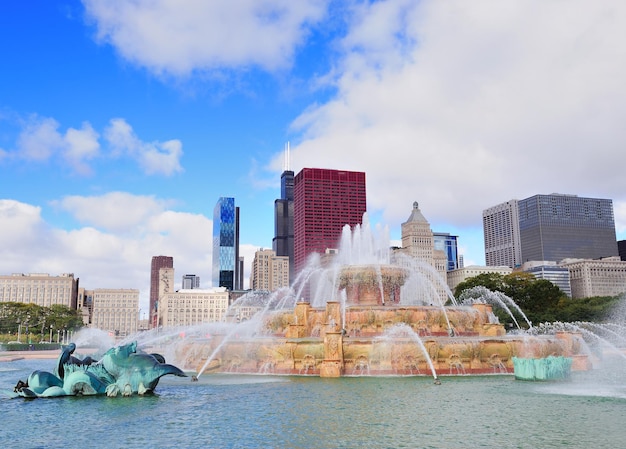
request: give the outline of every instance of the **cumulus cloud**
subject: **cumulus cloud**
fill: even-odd
[[[49,118],[32,117],[25,125],[18,138],[17,144],[20,157],[29,161],[39,162],[48,161],[54,154],[62,149],[64,145],[63,136],[58,132],[59,124],[56,120]]]
[[[152,256],[162,254],[174,257],[177,283],[185,272],[198,274],[206,288],[210,285],[212,252],[211,239],[205,238],[212,233],[212,221],[201,215],[177,212],[166,208],[167,201],[115,192],[101,197],[72,197],[61,200],[56,204],[82,218],[93,213],[99,217],[84,220],[99,226],[107,219],[96,209],[100,207],[109,208],[114,204],[141,208],[140,217],[135,215],[136,233],[119,232],[120,225],[109,224],[110,229],[99,229],[94,226],[86,226],[63,230],[49,226],[42,217],[42,208],[12,200],[0,200],[0,228],[4,230],[0,235],[0,272],[5,273],[21,272],[25,273],[42,272],[51,274],[72,273],[81,280],[81,285],[87,289],[100,288],[135,288],[141,291],[142,310],[147,310],[149,287],[149,270]]]
[[[194,71],[255,66],[272,71],[290,65],[294,50],[303,40],[308,28],[324,17],[328,0],[220,0],[208,1],[186,0],[138,0],[131,2],[120,0],[83,0],[88,18],[96,24],[98,40],[111,44],[125,58],[160,74],[187,75]]]
[[[24,121],[13,152],[0,149],[0,159],[24,160],[35,163],[42,164],[55,161],[79,175],[91,175],[95,172],[93,166],[94,160],[108,155],[101,150],[100,135],[89,122],[83,122],[79,129],[70,127],[63,133],[60,124],[53,118],[33,115]],[[109,157],[130,159],[136,162],[145,174],[170,176],[183,171],[180,161],[183,155],[182,142],[176,139],[165,141],[144,142],[135,133],[130,125],[122,118],[111,119],[104,131],[104,139],[109,145]]]
[[[566,193],[626,200],[620,168],[626,163],[626,126],[626,41],[620,37],[626,24],[626,4],[609,1],[536,1],[490,2],[389,0],[385,2],[361,3],[341,43],[344,53],[332,80],[338,93],[326,103],[312,106],[293,122],[293,130],[301,136],[300,142],[292,147],[292,160],[297,169],[308,166],[362,170],[367,172],[369,209],[382,210],[386,222],[392,224],[404,221],[413,201],[418,200],[431,223],[453,223],[459,226],[474,226],[480,219],[482,210],[513,198],[521,199],[539,193]],[[271,164],[277,172],[281,169],[282,155],[277,155]]]
[[[41,117],[34,115],[26,120],[18,137],[15,152],[6,152],[6,158],[11,157],[37,163],[45,163],[57,159],[64,162],[71,170],[80,175],[88,175],[93,172],[88,162],[100,155],[100,145],[98,141],[99,136],[88,122],[83,122],[81,129],[69,128],[65,133],[59,132],[60,125],[55,119],[47,117]]]
[[[12,255],[6,260],[11,260],[17,256],[21,259],[29,257],[26,255],[20,255],[22,248],[31,248],[33,252],[36,247],[44,241],[41,237],[45,227],[41,217],[41,208],[16,201],[8,199],[0,199],[0,230],[0,247],[5,251],[5,255]]]
[[[99,135],[88,122],[84,122],[81,129],[68,128],[64,138],[65,144],[64,157],[69,164],[80,174],[86,175],[92,173],[92,168],[85,162],[99,156],[100,146],[98,141]]]
[[[184,171],[179,161],[183,154],[182,147],[182,143],[178,140],[171,140],[163,142],[143,142],[136,136],[131,126],[122,118],[111,119],[108,127],[105,130],[104,136],[111,147],[114,155],[131,157],[137,161],[147,175],[160,174],[168,176]]]
[[[144,228],[148,219],[164,211],[167,207],[172,205],[171,201],[159,200],[152,196],[133,195],[125,192],[111,192],[98,196],[67,196],[51,203],[57,208],[71,214],[79,223],[110,231],[126,232],[130,233]]]

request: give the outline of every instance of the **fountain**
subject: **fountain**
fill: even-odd
[[[461,375],[509,374],[526,366],[526,377],[530,378],[530,363],[555,365],[554,357],[560,357],[562,370],[536,367],[532,378],[564,377],[564,371],[589,369],[587,355],[581,352],[580,333],[563,331],[552,335],[528,335],[522,331],[508,334],[493,313],[493,306],[502,307],[509,313],[522,311],[508,298],[475,294],[460,304],[449,294],[441,298],[433,286],[432,267],[425,267],[389,250],[390,244],[377,244],[364,216],[364,227],[344,228],[339,253],[332,259],[313,256],[292,288],[265,294],[255,292],[238,299],[229,310],[230,324],[203,328],[195,338],[187,338],[180,346],[184,365],[202,375],[212,373],[240,373],[331,377],[352,376],[422,376]],[[525,360],[547,360],[551,357],[548,362],[525,362]],[[415,297],[428,298],[419,304]]]

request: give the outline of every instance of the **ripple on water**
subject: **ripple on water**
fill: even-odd
[[[204,375],[196,383],[187,378],[164,377],[155,395],[128,398],[84,397],[27,400],[19,399],[2,400],[2,440],[11,442],[13,447],[67,448],[68,437],[73,447],[108,448],[113,447],[140,448],[151,447],[266,448],[318,449],[339,448],[433,448],[460,449],[485,447],[512,448],[559,447],[578,448],[623,447],[623,412],[626,402],[622,394],[610,395],[621,387],[614,383],[596,383],[598,395],[584,395],[586,386],[575,380],[569,382],[545,384],[515,381],[511,376],[443,377],[441,385],[434,385],[431,378],[355,378],[333,379],[291,377]],[[0,388],[13,388],[18,378],[27,376],[34,369],[51,369],[52,360],[10,362],[0,374]],[[603,393],[600,385],[608,387]]]

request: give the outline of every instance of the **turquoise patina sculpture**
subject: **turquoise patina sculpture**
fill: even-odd
[[[186,377],[185,373],[175,366],[166,363],[163,357],[157,354],[150,354],[137,349],[137,342],[109,349],[98,362],[88,357],[82,360],[73,356],[76,346],[72,343],[65,347],[59,357],[54,373],[36,370],[30,375],[26,383],[19,381],[14,390],[17,395],[28,398],[82,395],[99,395],[116,396],[120,394],[127,396],[134,394],[142,395],[154,391],[161,377],[169,374]]]
[[[521,380],[559,380],[569,378],[572,365],[572,358],[561,356],[549,356],[544,358],[525,358],[513,357],[514,371],[515,378]]]

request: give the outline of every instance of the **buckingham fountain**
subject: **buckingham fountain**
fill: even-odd
[[[321,256],[312,257],[292,288],[270,293],[252,292],[237,300],[229,309],[229,322],[187,331],[186,337],[177,344],[173,356],[198,376],[214,373],[233,373],[317,376],[331,378],[347,376],[432,376],[437,380],[440,375],[514,374],[521,379],[555,379],[567,377],[570,371],[590,369],[589,355],[580,333],[569,329],[542,335],[520,329],[508,333],[493,313],[494,306],[525,317],[513,302],[494,295],[475,295],[458,302],[431,267],[390,251],[386,239],[374,238],[365,216],[363,227],[344,228],[338,253],[324,260]],[[447,290],[445,295],[436,293]]]
[[[584,338],[595,333],[573,323],[555,323],[533,326],[515,303],[503,294],[478,287],[466,290],[457,300],[432,266],[398,251],[391,251],[387,235],[375,237],[364,215],[364,226],[344,227],[338,251],[325,257],[314,254],[291,288],[270,292],[249,292],[229,307],[226,321],[177,329],[162,329],[141,333],[107,351],[98,361],[74,357],[75,343],[64,348],[53,372],[36,371],[14,388],[17,395],[30,398],[81,395],[141,395],[153,392],[162,376],[191,376],[192,381],[210,374],[251,374],[316,376],[326,378],[350,376],[432,376],[438,384],[440,376],[511,374],[521,380],[554,380],[567,378],[572,370],[584,371],[592,368],[593,354]],[[495,306],[509,314],[518,328],[507,331],[493,312]],[[164,355],[176,364],[166,364]],[[616,346],[613,350],[626,358]]]

